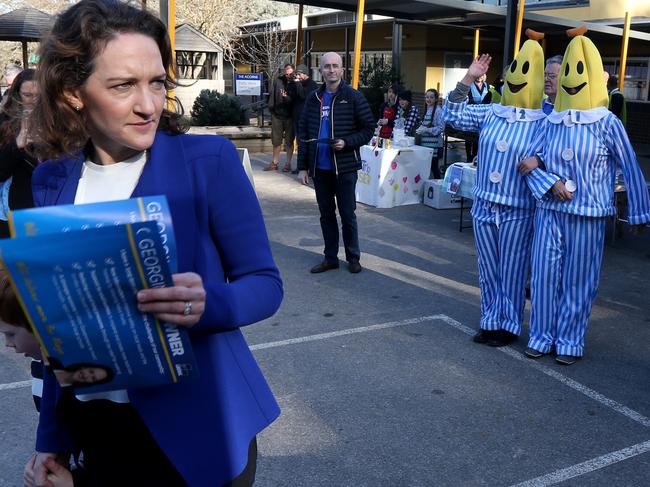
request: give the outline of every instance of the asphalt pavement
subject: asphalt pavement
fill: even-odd
[[[314,487],[345,486],[646,486],[650,475],[650,229],[639,236],[625,235],[606,247],[599,294],[590,319],[584,358],[571,367],[561,366],[548,356],[536,361],[522,356],[526,343],[528,311],[522,339],[500,350],[471,342],[471,336],[478,325],[480,312],[476,253],[471,229],[458,232],[459,210],[436,210],[419,204],[382,210],[358,204],[358,214],[363,271],[353,276],[345,267],[314,276],[308,270],[322,259],[322,239],[313,189],[299,184],[294,175],[260,170],[271,157],[267,154],[251,154],[255,180],[275,258],[285,282],[285,301],[275,317],[245,328],[245,334],[284,412],[259,438],[257,485]],[[32,450],[36,419],[28,386],[28,364],[12,352],[2,349],[0,361],[0,486],[19,486],[22,467]]]
[[[624,235],[606,248],[599,295],[590,320],[585,357],[572,367],[560,366],[550,356],[536,361],[524,357],[525,338],[502,350],[472,343],[471,338],[480,318],[476,253],[471,229],[458,232],[459,210],[436,210],[420,205],[383,209],[357,205],[364,272],[354,276],[344,268],[312,276],[307,270],[321,259],[322,241],[313,189],[297,184],[294,175],[254,172],[275,255],[285,280],[286,298],[278,315],[245,331],[282,407],[284,415],[260,437],[259,486],[510,486],[514,485],[647,486],[650,470],[650,305],[646,299],[650,281],[650,230],[640,236]],[[257,155],[258,169],[269,156]]]

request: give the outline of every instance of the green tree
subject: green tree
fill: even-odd
[[[241,33],[241,25],[250,22],[280,16],[292,15],[297,13],[297,5],[268,0],[248,0],[244,1],[232,0],[184,0],[177,3],[177,24],[188,22],[219,45],[224,50],[224,57],[226,61],[232,62],[233,48],[231,41]]]
[[[379,119],[379,109],[384,100],[384,95],[388,88],[393,84],[401,84],[400,76],[392,66],[381,59],[373,59],[363,66],[359,74],[359,78],[361,89],[365,96],[375,117]]]
[[[192,125],[199,126],[247,125],[248,121],[247,110],[243,108],[239,98],[225,94],[221,94],[215,90],[206,90],[201,91],[199,96],[195,100],[191,111]]]

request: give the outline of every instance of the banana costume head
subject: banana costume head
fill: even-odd
[[[534,109],[540,108],[543,96],[544,82],[544,53],[538,41],[543,35],[527,29],[526,33],[530,38],[523,45],[520,51],[508,68],[505,78],[503,94],[501,100],[501,105],[513,106],[521,108]]]
[[[575,36],[570,42],[565,52],[559,75],[558,88],[555,105],[555,110],[559,112],[570,109],[583,110],[608,106],[608,95],[603,73],[603,66],[601,57],[599,52],[591,40],[583,35],[587,29],[583,27],[567,31],[569,36]]]

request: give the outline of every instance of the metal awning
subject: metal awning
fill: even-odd
[[[42,11],[29,7],[23,7],[9,12],[0,16],[0,41],[27,42],[39,41],[44,33],[52,26],[54,17]]]
[[[453,25],[471,28],[485,28],[496,27],[503,28],[506,19],[507,7],[481,4],[477,2],[461,0],[403,0],[399,2],[392,0],[365,0],[365,13],[388,16],[396,19],[418,21],[433,21],[437,24]],[[623,37],[623,28],[592,22],[586,22],[540,14],[526,10],[524,14],[524,19],[526,26],[548,34],[561,32],[567,29],[583,25],[587,25],[589,32]],[[357,11],[358,0],[282,0],[290,3],[303,4],[349,11]],[[630,38],[650,41],[650,34],[645,32],[630,30]]]
[[[22,44],[23,66],[28,67],[27,43],[40,41],[43,34],[49,30],[53,23],[54,17],[42,11],[29,7],[24,7],[9,12],[0,16],[0,41],[21,42]]]
[[[501,10],[505,11],[504,7],[495,6],[461,0],[405,0],[398,2],[394,0],[365,0],[365,14],[375,14],[393,17],[398,19],[413,20],[427,20],[448,17],[460,17],[468,14],[497,15]],[[358,0],[310,0],[308,4],[314,6],[353,11],[357,10]],[[289,3],[301,3],[300,1],[288,0]]]

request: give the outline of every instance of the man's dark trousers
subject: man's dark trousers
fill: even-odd
[[[325,260],[330,263],[338,263],[339,233],[336,212],[337,205],[341,219],[343,239],[347,261],[360,260],[360,254],[357,223],[355,214],[356,204],[355,190],[357,179],[357,171],[352,171],[337,175],[332,170],[321,170],[316,168],[314,183],[317,201],[320,213],[320,220],[325,246]]]

